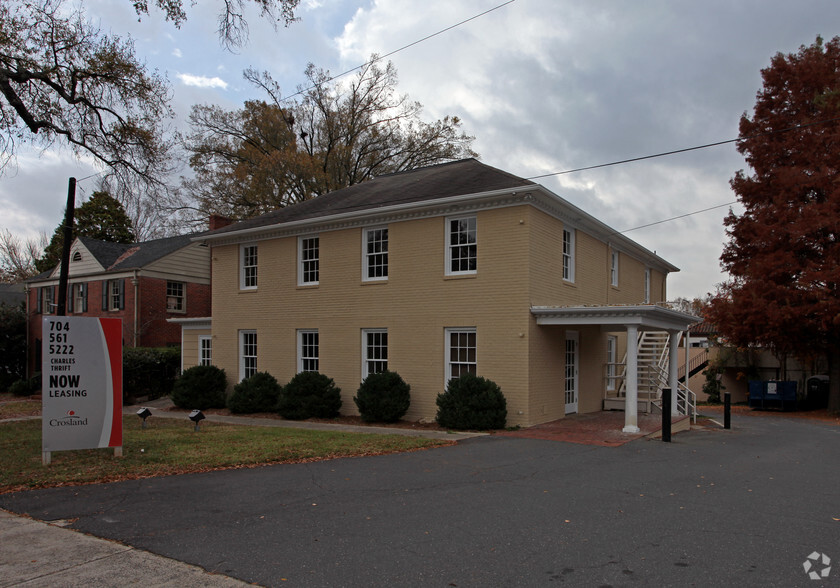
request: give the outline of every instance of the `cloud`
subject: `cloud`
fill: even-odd
[[[174,50],[173,48],[172,54],[174,57],[181,58],[183,57],[181,50],[179,48],[175,48]]]
[[[214,88],[226,90],[228,86],[227,82],[218,77],[214,77],[198,76],[190,74],[177,74],[177,77],[184,85],[201,88]]]

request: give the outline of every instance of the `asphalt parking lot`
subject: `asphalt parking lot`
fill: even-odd
[[[43,521],[61,521],[70,528],[243,581],[266,586],[735,586],[840,586],[840,427],[774,416],[734,416],[732,431],[707,429],[678,434],[670,444],[642,439],[617,447],[598,447],[553,441],[492,436],[469,439],[451,447],[411,453],[216,472],[0,495],[0,508]]]

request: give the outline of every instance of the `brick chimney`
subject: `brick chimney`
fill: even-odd
[[[230,225],[235,221],[227,217],[223,216],[219,214],[214,213],[209,216],[209,229],[212,231]]]

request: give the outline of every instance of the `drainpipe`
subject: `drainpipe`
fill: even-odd
[[[137,274],[137,270],[134,270],[134,276],[132,279],[132,284],[134,288],[134,314],[133,347],[137,348],[138,342],[138,334],[139,312],[140,301],[139,298],[139,280]]]
[[[29,299],[30,293],[30,284],[24,284],[25,300],[26,326],[26,349],[27,351],[25,367],[25,374],[27,378],[31,378],[32,374],[30,368],[30,354],[36,355],[32,347],[30,337],[31,318],[30,313],[30,303]]]

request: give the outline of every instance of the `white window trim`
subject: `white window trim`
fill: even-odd
[[[388,280],[389,263],[386,267],[386,275],[381,277],[369,277],[369,257],[370,255],[367,250],[368,238],[368,233],[374,231],[388,230],[388,245],[390,248],[390,233],[388,225],[378,226],[365,228],[362,232],[362,281],[367,282],[383,282]],[[386,250],[384,254],[388,255],[388,250]],[[388,261],[390,264],[390,255]]]
[[[240,290],[255,290],[258,288],[259,278],[259,249],[257,243],[240,244],[239,255],[239,262]],[[252,285],[246,285],[245,264],[245,249],[252,247],[256,248],[257,260],[256,266],[257,270],[256,279],[256,284]]]
[[[371,374],[368,370],[368,364],[373,361],[383,361],[380,359],[375,359],[368,357],[368,351],[367,338],[368,334],[385,334],[387,337],[388,330],[384,328],[378,328],[374,329],[362,329],[361,335],[362,337],[362,348],[361,346],[362,354],[362,367],[361,372],[363,381]],[[387,353],[389,348],[387,342],[385,348]],[[384,361],[387,366],[388,362],[387,356]]]
[[[607,335],[607,367],[606,374],[607,378],[606,383],[606,390],[613,391],[616,389],[616,381],[615,377],[617,374],[617,364],[618,341],[617,337],[613,335]]]
[[[198,335],[198,365],[212,365],[212,335]],[[209,357],[207,359],[208,363],[203,363],[203,357],[204,343],[209,341],[208,349],[209,353]]]
[[[445,379],[444,384],[446,387],[452,378],[451,359],[451,335],[455,333],[468,333],[477,334],[477,329],[474,327],[452,327],[448,328],[445,328],[445,356],[444,360],[445,368]],[[476,334],[475,359],[476,371],[477,373],[478,357],[478,343],[477,336]]]
[[[561,252],[563,265],[562,269],[563,273],[563,280],[571,283],[575,283],[575,263],[576,231],[572,228],[567,228],[563,230],[563,236],[562,243],[563,251]],[[565,247],[566,241],[566,235],[569,235],[569,252],[568,256],[569,260],[569,267],[568,276],[566,275],[566,269],[565,265],[566,257]]]
[[[651,298],[651,272],[650,268],[646,268],[644,276],[644,303],[649,305]]]
[[[256,330],[239,330],[239,348],[238,352],[239,358],[239,382],[243,381],[246,377],[245,354],[245,336],[248,334],[258,335]],[[259,340],[257,338],[257,355],[253,356],[258,361]],[[255,367],[255,373],[259,368]]]
[[[175,280],[167,280],[167,287],[166,285],[167,292],[166,297],[167,313],[175,313],[182,314],[186,313],[187,301],[187,283]],[[168,309],[169,289],[169,284],[181,284],[181,297],[180,295],[181,309]]]
[[[320,238],[319,234],[311,234],[307,235],[302,235],[298,237],[297,250],[298,272],[298,286],[310,286],[319,285],[320,277]],[[303,241],[310,239],[318,239],[318,257],[316,258],[318,266],[318,279],[313,281],[304,281]]]
[[[297,373],[300,373],[304,371],[303,364],[304,360],[303,353],[303,336],[306,334],[317,334],[319,333],[318,329],[297,329],[297,348],[296,352],[297,360]],[[316,358],[318,365],[318,370],[314,371],[320,371],[320,335],[318,338],[318,354]]]
[[[610,259],[610,285],[618,288],[619,280],[619,252],[616,250],[611,250]]]
[[[451,243],[451,225],[452,221],[457,221],[467,219],[474,219],[476,227],[476,240],[475,244],[476,248],[476,269],[478,256],[477,249],[478,242],[477,235],[478,230],[477,215],[473,214],[464,215],[445,217],[445,242],[446,260],[445,275],[449,276],[468,275],[473,275],[477,274],[477,269],[473,270],[455,271],[452,270],[452,251],[453,247],[458,247],[458,245],[453,246]]]

